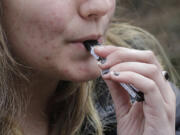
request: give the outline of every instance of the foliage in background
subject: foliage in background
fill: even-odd
[[[143,28],[151,33],[156,36],[156,37],[160,42],[162,44],[172,63],[180,75],[180,44],[179,46],[180,40],[180,0],[117,0],[117,9],[115,15],[115,17],[113,21],[116,23],[129,22],[129,23],[139,27]]]

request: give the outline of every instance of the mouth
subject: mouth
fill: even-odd
[[[101,45],[100,44],[97,40],[87,40],[83,42],[84,47],[85,45],[86,50],[90,52],[92,47],[97,45]]]
[[[102,36],[100,35],[91,35],[93,36],[89,36],[81,38],[76,39],[71,41],[73,43],[79,43],[83,45],[81,46],[84,46],[87,51],[90,51],[91,47],[96,45],[100,45],[102,42]]]

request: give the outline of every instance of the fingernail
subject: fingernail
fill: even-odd
[[[110,71],[109,69],[104,69],[106,70],[102,70],[101,74],[104,75],[108,74]]]
[[[169,75],[167,71],[162,71],[162,74],[166,80],[169,80]]]
[[[114,77],[115,76],[119,76],[120,74],[120,72],[113,72]]]
[[[105,64],[106,63],[106,59],[102,59],[101,62],[101,64]]]

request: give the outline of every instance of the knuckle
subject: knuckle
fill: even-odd
[[[121,58],[122,54],[122,52],[118,50],[116,52],[116,56],[119,58]]]
[[[148,86],[147,84],[147,89],[152,92],[156,90],[156,85],[154,81],[149,81]]]
[[[114,66],[110,68],[110,71],[118,72],[119,71],[117,67],[118,66]]]
[[[134,73],[130,71],[127,73],[127,77],[131,83],[132,82],[136,79],[135,78]]]
[[[151,61],[153,60],[155,56],[153,51],[149,50],[147,50],[146,53],[147,59]]]
[[[156,65],[152,65],[150,70],[150,74],[153,76],[157,75],[158,71],[158,67]]]
[[[135,77],[133,72],[129,71],[127,71],[126,73],[125,71],[124,78],[127,82],[128,83],[133,83],[136,77]]]

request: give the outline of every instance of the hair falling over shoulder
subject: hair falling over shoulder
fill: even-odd
[[[96,135],[102,135],[102,127],[98,114],[95,109],[93,104],[92,95],[92,82],[82,83],[76,84],[78,83],[67,82],[63,82],[58,86],[57,91],[56,96],[51,99],[55,99],[56,100],[52,100],[48,103],[53,104],[48,106],[52,108],[48,108],[49,112],[48,111],[50,118],[49,120],[51,125],[49,129],[53,131],[51,135],[59,135],[57,134],[66,135],[85,135],[88,133]],[[63,89],[63,93],[60,91],[58,91],[58,89]],[[51,126],[54,125],[56,126]]]
[[[25,91],[26,90],[22,91],[17,84],[17,81],[19,85],[20,85],[22,81],[27,82],[27,79],[20,70],[20,64],[17,63],[13,58],[7,46],[7,39],[5,35],[5,31],[3,30],[2,19],[0,21],[0,135],[15,135],[18,131],[17,129],[16,131],[17,125],[15,121],[15,118],[19,117],[25,109]],[[2,3],[0,3],[0,17],[1,19],[3,14],[2,9]]]

